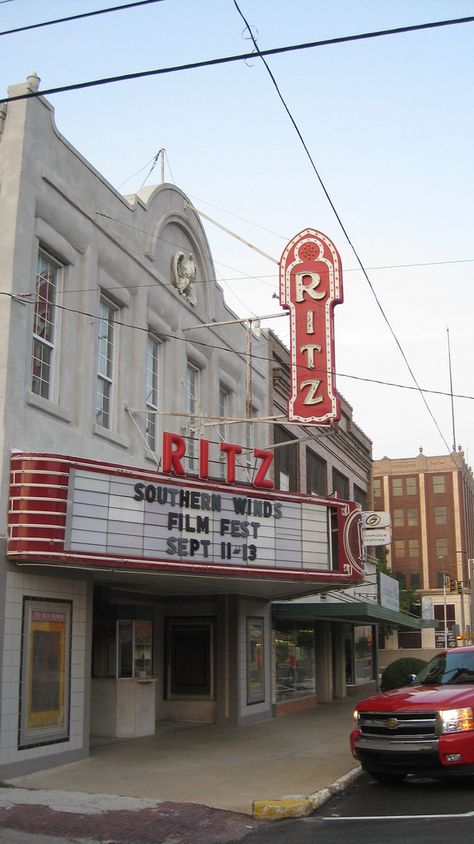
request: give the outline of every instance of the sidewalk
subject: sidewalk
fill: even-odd
[[[98,830],[108,818],[108,837],[97,840],[158,842],[167,838],[157,838],[157,822],[161,833],[173,823],[173,842],[210,842],[238,841],[259,823],[254,818],[274,818],[308,813],[326,800],[335,789],[345,786],[357,773],[358,767],[349,750],[349,736],[354,699],[345,699],[245,727],[167,723],[158,724],[156,736],[129,740],[110,740],[93,745],[88,759],[10,780],[5,784],[15,788],[0,789],[0,827],[24,828],[4,821],[7,814],[12,820],[16,808],[34,800],[36,814],[69,814],[71,820],[74,813],[82,818],[81,836],[89,837],[85,828],[88,814],[94,813],[93,829]],[[120,838],[113,816],[119,815],[130,824],[134,813],[141,837]],[[44,827],[35,827],[36,831],[48,832],[48,822]],[[207,837],[195,837],[199,826]],[[148,825],[153,829],[153,837],[146,838]]]

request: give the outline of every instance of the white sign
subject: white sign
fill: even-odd
[[[377,546],[390,544],[392,540],[392,534],[391,527],[385,527],[387,528],[375,529],[362,529],[362,541],[365,546]]]
[[[395,579],[381,572],[379,573],[380,593],[380,605],[396,612],[400,611],[399,592],[399,582]]]
[[[389,527],[391,524],[391,516],[389,512],[365,511],[367,512],[362,512],[362,528],[368,528],[373,529]]]
[[[66,537],[66,549],[72,552],[86,552],[97,555],[115,555],[156,560],[206,564],[224,569],[228,566],[259,566],[299,570],[331,570],[332,564],[328,533],[328,507],[322,504],[246,496],[242,491],[230,492],[198,489],[191,485],[168,483],[166,479],[157,483],[145,482],[132,478],[74,468],[70,475]]]

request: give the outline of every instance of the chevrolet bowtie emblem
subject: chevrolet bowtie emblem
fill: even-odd
[[[385,727],[391,730],[396,729],[399,725],[399,721],[395,718],[390,718],[384,722]]]

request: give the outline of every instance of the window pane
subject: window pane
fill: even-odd
[[[417,508],[409,508],[407,512],[407,522],[408,526],[417,526],[418,524],[418,512]]]
[[[404,525],[404,510],[402,509],[394,509],[393,514],[393,521],[394,527],[403,527]]]
[[[114,346],[114,308],[102,299],[100,306],[98,325],[97,368],[96,418],[98,424],[108,429],[111,425],[111,406]]]
[[[306,454],[307,478],[307,490],[308,494],[314,494],[324,496],[327,494],[327,464],[325,460],[308,448]]]
[[[416,495],[417,491],[417,481],[416,477],[408,477],[410,478],[406,478],[406,491],[407,495]]]
[[[403,488],[402,479],[400,478],[392,478],[391,484],[392,486],[392,494],[397,497],[402,495],[403,493]]]
[[[45,398],[49,398],[52,384],[52,367],[55,336],[56,302],[59,267],[43,254],[39,253],[37,265],[33,333],[32,366],[32,377],[31,386],[32,392]]]
[[[437,494],[445,492],[445,475],[433,475],[433,492]]]
[[[158,369],[159,363],[159,344],[155,339],[150,337],[147,343],[146,374],[146,407],[151,410],[158,410],[159,373]],[[157,417],[156,413],[148,413],[146,419],[146,434],[148,445],[152,451],[156,451]]]
[[[434,518],[435,524],[441,525],[442,524],[447,524],[447,506],[434,507]]]

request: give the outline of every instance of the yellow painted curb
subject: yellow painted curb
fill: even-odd
[[[258,819],[274,820],[292,817],[305,817],[309,815],[313,812],[313,805],[311,799],[303,799],[261,800],[253,802],[253,816]]]

